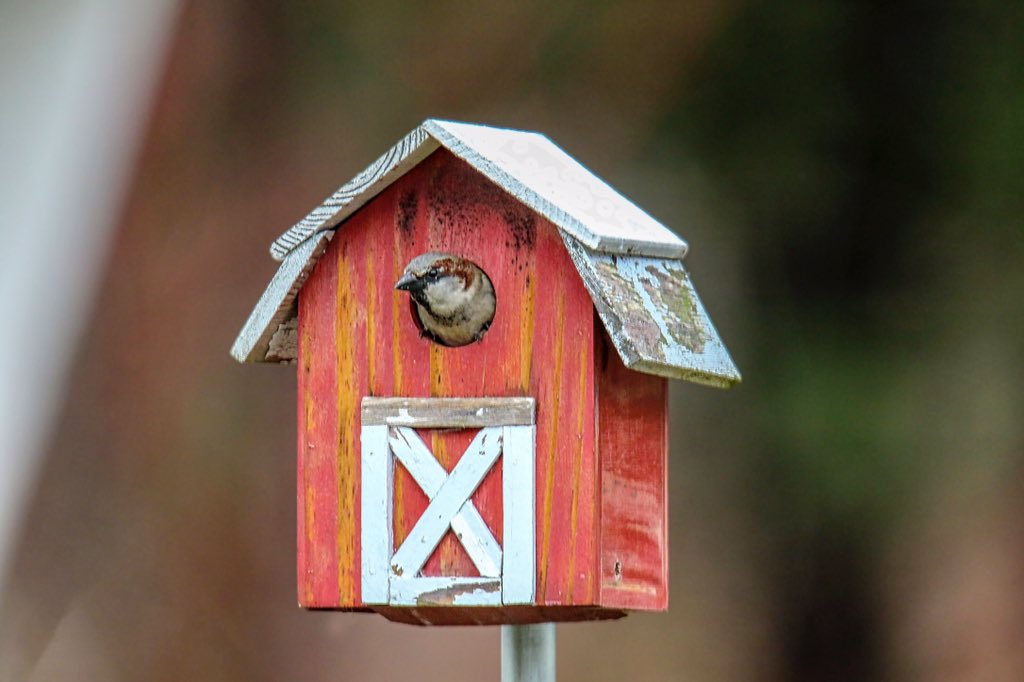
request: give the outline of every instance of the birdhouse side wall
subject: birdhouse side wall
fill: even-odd
[[[667,471],[668,457],[667,410],[668,382],[665,378],[632,371],[625,366],[602,328],[597,345],[598,417],[598,447],[601,475],[601,513],[600,602],[604,607],[639,610],[665,610],[668,603],[668,525]]]
[[[300,605],[316,608],[363,608],[360,587],[360,403],[363,397],[532,397],[536,399],[536,603],[560,607],[598,603],[598,542],[599,474],[595,451],[595,320],[592,303],[565,249],[557,229],[448,152],[440,149],[407,173],[342,224],[299,295],[298,585]],[[420,337],[406,294],[393,288],[409,260],[427,251],[453,252],[477,262],[491,278],[498,298],[494,321],[482,341],[458,348],[445,348]],[[426,507],[429,499],[400,464],[394,474],[393,544],[399,547]],[[479,573],[450,530],[422,569],[422,575],[473,576]],[[502,538],[501,459],[471,498],[495,538]],[[423,429],[418,435],[448,472],[457,464],[473,433]],[[447,622],[473,622],[469,614]]]

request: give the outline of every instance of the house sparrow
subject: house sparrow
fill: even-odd
[[[462,346],[480,340],[491,324],[496,309],[496,297],[491,281],[481,268],[469,260],[450,254],[430,252],[415,257],[406,267],[402,276],[395,285],[395,289],[409,292],[421,327],[421,334],[444,346]]]

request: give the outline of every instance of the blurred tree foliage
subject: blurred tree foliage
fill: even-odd
[[[936,477],[972,478],[972,469],[1014,474],[1022,456],[1024,396],[1018,378],[1024,362],[1024,55],[1020,38],[1024,8],[1017,2],[852,2],[796,0],[749,3],[716,39],[652,134],[652,149],[669,140],[700,155],[739,207],[756,339],[749,339],[742,367],[758,388],[747,407],[756,414],[757,448],[749,451],[749,486],[762,519],[777,531],[780,602],[788,605],[788,668],[792,679],[878,679],[881,664],[873,563],[902,516],[913,510]]]

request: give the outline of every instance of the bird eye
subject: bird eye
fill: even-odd
[[[428,269],[427,275],[428,277],[435,278],[439,276],[439,270],[435,267]]]

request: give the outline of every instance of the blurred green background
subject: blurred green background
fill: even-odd
[[[474,680],[499,678],[496,629],[417,629],[363,614],[306,613],[294,607],[294,372],[288,367],[235,365],[226,350],[275,268],[266,251],[272,240],[427,116],[539,130],[691,243],[687,262],[707,307],[745,380],[730,392],[673,384],[671,438],[671,609],[611,623],[559,626],[559,677],[565,680],[1024,680],[1024,89],[1024,4],[1013,1],[696,0],[692,2],[288,2],[185,2],[90,329],[82,345],[0,612],[0,650],[17,680]]]

